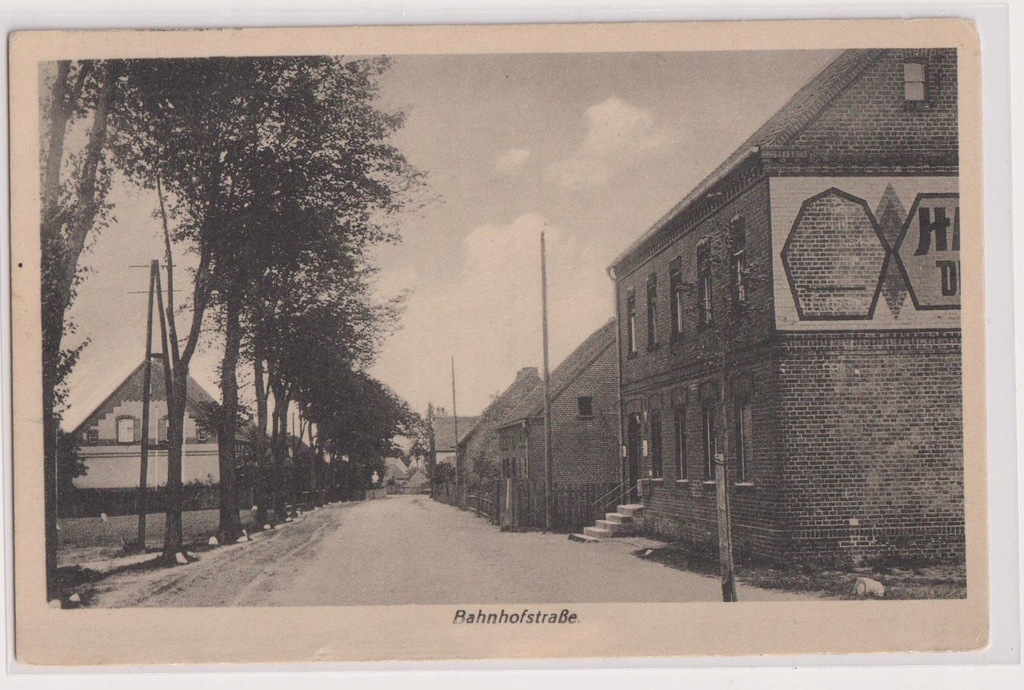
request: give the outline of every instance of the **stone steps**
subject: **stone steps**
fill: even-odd
[[[644,508],[643,504],[622,504],[613,512],[606,513],[605,519],[598,519],[593,526],[585,527],[582,534],[573,534],[568,537],[572,540],[585,543],[592,543],[611,537],[632,535],[638,533],[638,520],[642,518]]]

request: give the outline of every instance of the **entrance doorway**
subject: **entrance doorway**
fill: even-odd
[[[629,501],[634,502],[639,500],[637,485],[640,476],[641,434],[641,422],[639,414],[633,414],[628,416],[627,427],[627,474],[626,478],[629,484]]]

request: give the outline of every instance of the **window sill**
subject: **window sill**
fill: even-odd
[[[677,485],[686,485],[690,484],[690,480],[688,479],[678,479],[673,482]]]
[[[662,477],[651,477],[653,478],[648,478],[648,479],[651,483],[658,484],[663,484],[664,482],[664,478]]]
[[[756,488],[756,484],[751,481],[749,482],[740,482],[734,483],[734,487],[740,489],[752,489]]]
[[[715,486],[718,482],[714,479],[707,479],[702,481],[703,486]]]

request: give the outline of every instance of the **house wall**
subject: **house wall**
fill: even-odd
[[[88,431],[94,428],[98,433],[98,443],[102,445],[117,444],[117,420],[127,416],[137,421],[135,438],[136,442],[141,439],[141,424],[143,404],[141,400],[127,400],[114,405],[110,411],[92,420],[92,424],[83,425],[81,434],[78,440],[81,445],[89,444]],[[167,406],[165,400],[154,400],[150,402],[149,435],[151,442],[158,442],[158,427],[160,420],[167,416]],[[186,443],[197,442],[198,424],[190,414],[186,413],[184,421],[184,436]],[[216,430],[207,430],[207,440],[216,440]]]
[[[782,539],[779,504],[782,500],[781,444],[777,432],[778,395],[775,374],[776,361],[771,250],[769,184],[766,178],[749,179],[754,171],[738,171],[748,179],[733,198],[616,284],[620,311],[625,319],[628,290],[634,290],[641,345],[634,356],[627,352],[626,324],[620,322],[620,340],[623,350],[623,404],[625,415],[641,415],[641,438],[647,441],[648,453],[639,459],[640,477],[652,474],[650,411],[657,410],[661,419],[663,477],[653,482],[645,515],[647,528],[656,534],[691,542],[717,545],[717,514],[715,484],[704,470],[703,407],[705,400],[720,410],[722,336],[734,354],[725,398],[730,417],[724,429],[724,452],[735,477],[737,435],[732,427],[732,410],[739,393],[749,398],[753,415],[753,457],[746,460],[753,481],[730,487],[736,550],[740,555],[770,553]],[[682,338],[672,342],[668,266],[678,256],[684,283],[697,283],[696,243],[711,234],[720,243],[729,223],[739,216],[745,227],[747,256],[750,267],[746,306],[736,306],[731,287],[730,263],[718,260],[712,270],[714,329],[702,329],[699,324],[699,300],[695,289],[688,289],[683,300],[685,314]],[[648,350],[646,339],[646,283],[652,273],[658,277],[657,313],[658,347]],[[686,477],[680,477],[674,464],[678,446],[674,431],[675,408],[685,409]]]
[[[854,558],[899,554],[951,560],[964,559],[964,524],[961,341],[959,331],[833,334],[826,337],[790,334],[783,339],[779,383],[781,409],[780,430],[785,439],[784,476],[788,492],[784,506],[790,541],[788,547],[794,559],[821,560],[840,552]]]
[[[820,115],[785,147],[791,152],[810,152],[814,158],[850,165],[858,164],[900,166],[905,170],[922,173],[950,163],[955,166],[958,147],[957,59],[955,49],[905,49],[887,51],[876,61]],[[907,103],[904,99],[903,66],[905,61],[919,59],[927,61],[928,104]]]
[[[557,483],[602,483],[619,481],[620,467],[619,457],[617,400],[615,363],[616,353],[614,345],[610,345],[553,400],[551,405],[553,481]],[[580,416],[579,399],[582,395],[593,398],[593,416],[587,417]],[[541,439],[537,456],[543,458],[543,437]]]
[[[141,461],[142,401],[125,400],[112,405],[109,410],[79,428],[78,451],[88,473],[73,480],[74,486],[81,488],[118,488],[138,486]],[[194,417],[186,413],[184,423],[183,481],[219,481],[217,433],[209,429],[205,441],[198,441],[199,428]],[[148,486],[160,486],[166,483],[167,471],[166,442],[158,442],[158,423],[167,413],[166,401],[153,399],[150,404],[149,434],[150,448],[147,466]],[[134,440],[132,444],[117,443],[117,420],[125,417],[136,419]],[[90,430],[97,431],[97,439],[94,443],[88,439]]]
[[[716,488],[703,477],[702,402],[720,400],[723,347],[730,353],[725,396],[724,451],[734,477],[737,448],[734,402],[742,396],[751,400],[753,449],[750,482],[729,486],[737,556],[769,560],[846,561],[892,554],[943,560],[963,559],[963,478],[961,360],[958,313],[949,301],[931,314],[917,314],[913,303],[898,315],[892,308],[908,276],[884,274],[882,262],[891,270],[918,194],[933,192],[956,196],[955,52],[919,50],[912,57],[929,59],[929,103],[909,105],[903,99],[903,61],[912,56],[901,50],[884,56],[789,143],[764,149],[729,173],[697,204],[708,210],[702,219],[689,213],[691,227],[667,227],[619,263],[616,281],[622,364],[623,425],[632,413],[642,416],[642,438],[650,439],[649,412],[662,410],[664,476],[652,485],[645,515],[651,531],[715,547],[717,543]],[[786,238],[808,188],[825,184],[843,189],[870,190],[868,229],[884,238],[869,255],[847,246],[826,273],[858,278],[867,259],[879,258],[877,310],[810,322],[792,307],[792,288],[780,268],[781,245],[772,234]],[[697,292],[686,294],[683,340],[670,342],[668,264],[679,255],[684,281],[696,283],[697,240],[712,233],[724,233],[738,217],[745,223],[750,276],[748,305],[737,309],[733,305],[727,264],[712,269],[715,319],[727,319],[724,337],[697,328]],[[686,406],[687,481],[679,481],[672,462],[675,445],[670,409]],[[648,350],[646,334],[646,285],[650,274],[657,275],[659,345]],[[639,352],[627,352],[627,300],[631,289],[635,297]],[[830,239],[845,242],[849,226],[837,218],[822,235],[826,253]],[[883,195],[890,184],[901,198],[902,213],[886,214]],[[652,469],[649,455],[640,459],[641,476]],[[979,230],[964,228],[965,242]]]
[[[121,488],[138,486],[141,460],[141,447],[137,444],[80,447],[79,454],[87,469],[87,475],[76,477],[73,481],[75,488]],[[184,482],[199,481],[215,483],[219,481],[219,469],[218,448],[216,443],[193,444],[185,445],[182,461],[182,476]],[[162,486],[166,484],[167,474],[167,450],[152,449],[149,453],[147,465],[147,486]]]

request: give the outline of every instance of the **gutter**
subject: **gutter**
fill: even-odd
[[[687,195],[688,201],[678,204],[662,217],[646,232],[615,258],[607,270],[610,277],[615,278],[615,267],[641,247],[670,221],[709,191],[737,168],[759,152],[760,147],[756,145],[749,148],[732,163],[707,177]]]

